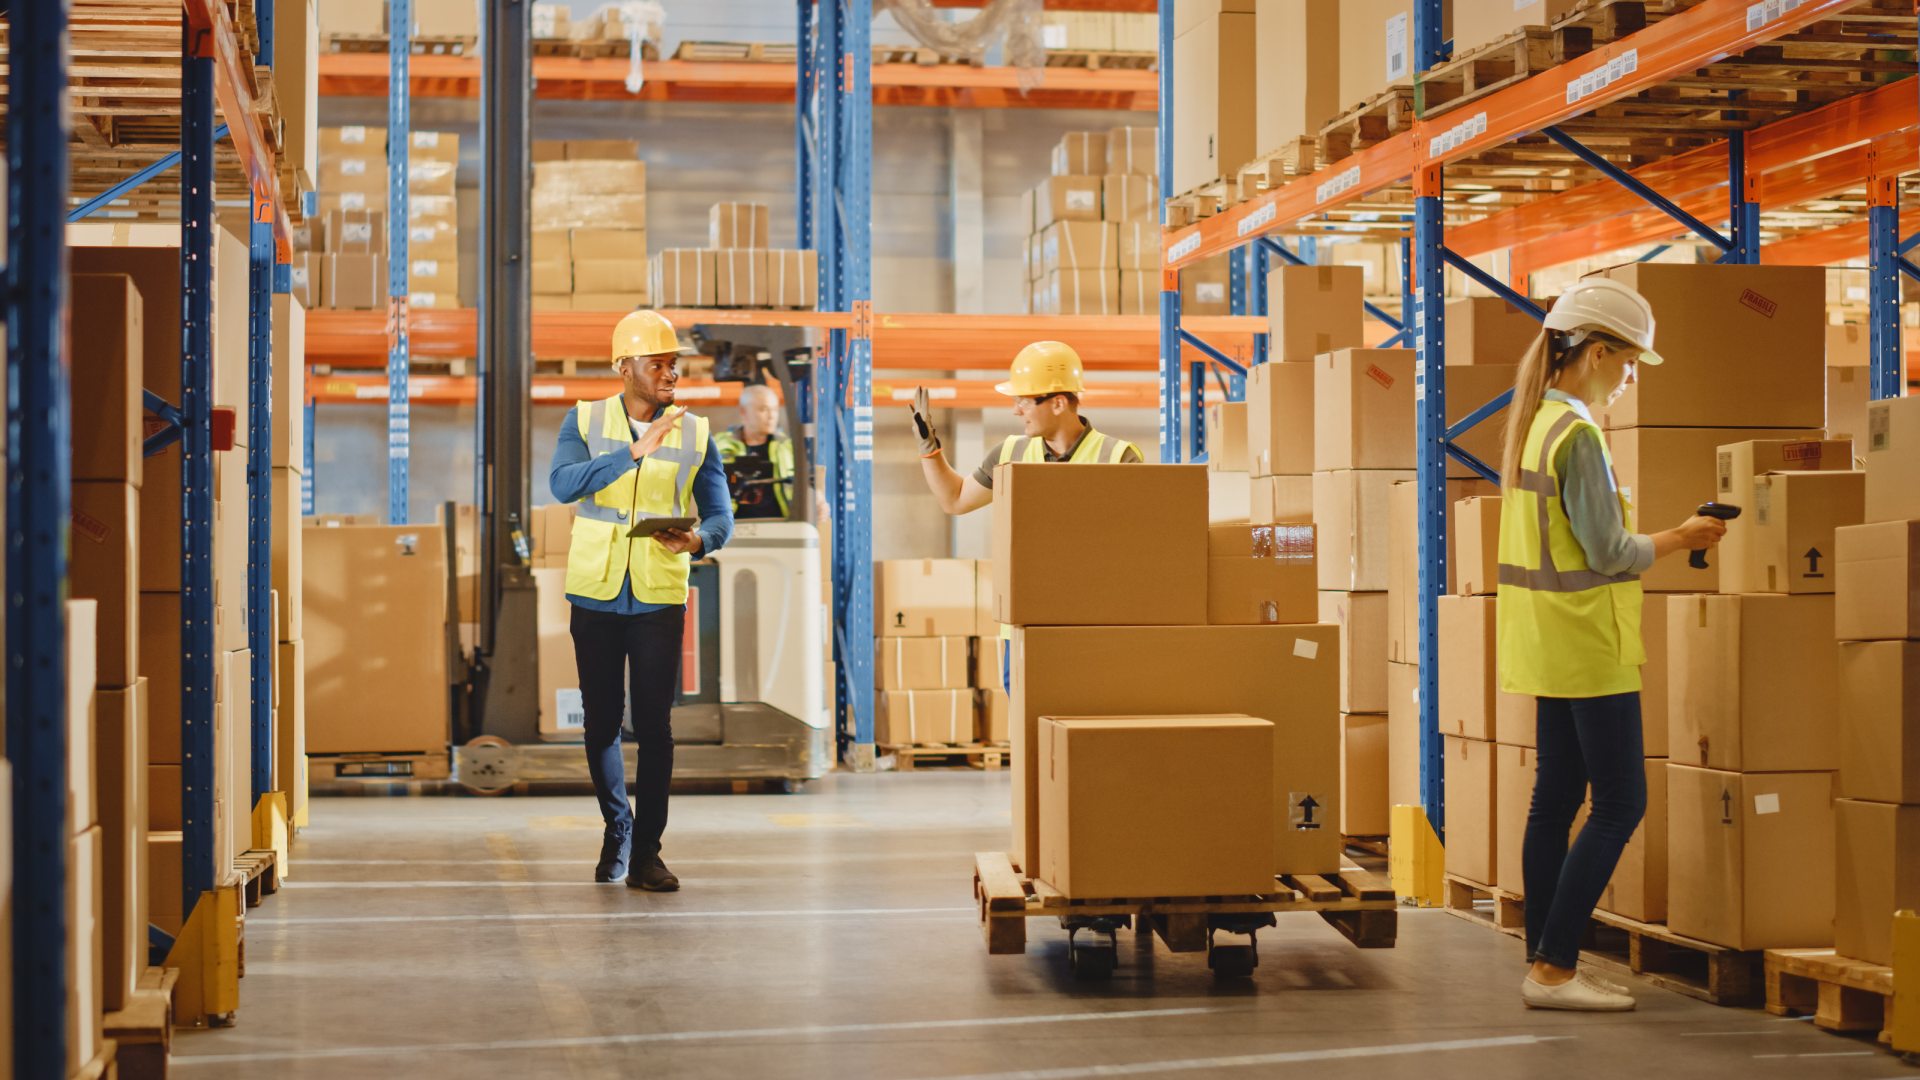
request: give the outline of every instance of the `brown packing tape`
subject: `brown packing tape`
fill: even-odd
[[[1316,291],[1325,292],[1331,290],[1334,280],[1334,267],[1330,265],[1321,265],[1316,268]]]

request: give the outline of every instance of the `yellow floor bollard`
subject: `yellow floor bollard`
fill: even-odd
[[[252,822],[253,846],[254,850],[272,850],[275,855],[275,875],[278,882],[289,879],[289,854],[291,827],[288,819],[286,794],[282,792],[269,792],[263,794],[254,809]]]
[[[243,908],[242,887],[238,884],[214,888],[200,896],[168,955],[164,966],[181,971],[174,998],[175,1023],[184,1026],[202,1026],[229,1022],[238,1005],[240,964],[239,947],[239,922]]]
[[[1389,858],[1390,880],[1397,896],[1423,907],[1441,906],[1444,901],[1444,850],[1422,807],[1415,805],[1394,805],[1391,813]]]

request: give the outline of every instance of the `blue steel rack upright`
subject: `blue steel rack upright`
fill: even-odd
[[[387,145],[388,175],[388,309],[389,313],[388,404],[388,524],[405,525],[409,520],[410,407],[409,392],[410,339],[409,334],[409,271],[410,75],[413,0],[388,0],[389,58]]]

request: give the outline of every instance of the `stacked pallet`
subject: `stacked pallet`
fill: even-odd
[[[652,302],[647,259],[646,165],[635,142],[615,139],[536,143],[532,227],[532,288],[534,310],[628,311]]]
[[[664,249],[654,257],[651,270],[655,304],[665,308],[706,307],[806,309],[818,305],[818,253],[812,250],[771,248],[771,219],[768,205],[727,201],[709,207],[709,245],[705,248]]]
[[[1021,223],[1028,233],[1026,251],[1028,311],[1039,314],[1151,314],[1158,311],[1160,248],[1154,129],[1122,127],[1106,132],[1069,132],[1053,150],[1049,177],[1023,196]],[[1224,287],[1219,298],[1224,309]]]
[[[1000,688],[997,628],[981,614],[982,563],[965,559],[883,560],[875,564],[876,653],[875,670],[875,744],[890,748],[925,746],[962,746],[1005,742],[1005,699],[994,695]]]

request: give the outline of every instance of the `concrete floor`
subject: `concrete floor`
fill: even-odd
[[[248,965],[236,1027],[180,1035],[173,1060],[183,1077],[503,1075],[521,1077],[677,1076],[1080,1077],[1190,1073],[1261,1076],[1308,1064],[1316,1079],[1552,1076],[1920,1077],[1866,1041],[1842,1038],[1753,1010],[1721,1009],[1642,985],[1638,1013],[1608,1016],[1531,1013],[1520,1007],[1521,943],[1439,912],[1405,912],[1396,950],[1357,951],[1313,915],[1290,915],[1261,936],[1263,964],[1251,986],[1216,986],[1199,955],[1174,956],[1121,938],[1121,969],[1110,985],[1076,985],[1066,974],[1064,933],[1035,919],[1027,956],[988,957],[969,906],[971,852],[1005,846],[1008,774],[925,773],[833,777],[801,796],[677,796],[666,855],[686,886],[679,895],[653,896],[590,883],[600,828],[589,797],[322,799],[294,850],[295,878],[246,919]]]

